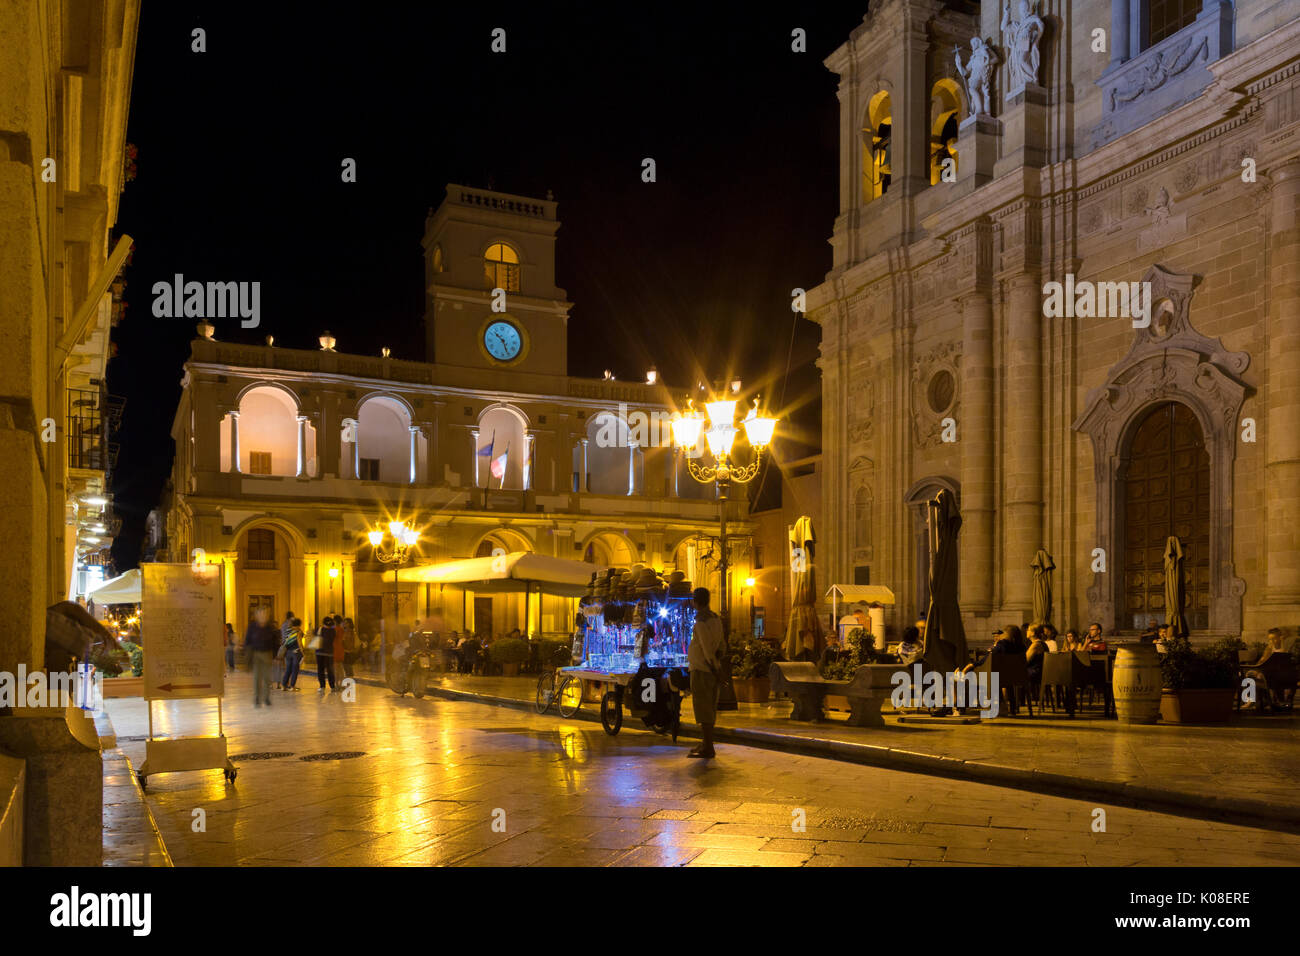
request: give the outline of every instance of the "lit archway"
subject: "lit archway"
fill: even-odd
[[[862,193],[864,203],[885,195],[891,182],[892,132],[892,107],[889,91],[880,89],[869,102],[862,129]]]

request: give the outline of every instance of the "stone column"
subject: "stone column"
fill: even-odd
[[[297,418],[297,466],[296,475],[301,478],[305,476],[306,468],[306,431],[307,417],[300,414]]]
[[[230,411],[231,421],[231,472],[238,475],[241,471],[240,465],[239,422],[240,412],[237,410]]]
[[[582,453],[581,457],[582,465],[582,472],[580,478],[579,488],[581,492],[589,492],[589,477],[588,450],[589,438],[582,438],[580,441],[582,448]]]
[[[474,473],[474,487],[479,487],[479,463],[478,444],[480,433],[478,428],[471,429],[472,447],[471,451]]]
[[[531,490],[533,487],[533,473],[535,457],[535,436],[528,433],[525,437],[525,456],[523,481],[525,490]]]
[[[1003,609],[1020,612],[1026,621],[1032,610],[1032,585],[1029,565],[1037,549],[1043,546],[1042,391],[1043,357],[1041,347],[1042,309],[1041,283],[1037,274],[1021,273],[1008,279],[1006,307],[1005,402],[1005,434],[1011,437],[1002,452],[1004,482],[1002,551]]]
[[[221,552],[223,583],[223,590],[225,605],[225,620],[234,625],[238,636],[242,639],[242,628],[245,623],[239,613],[237,586],[236,565],[238,554],[238,550],[226,550]]]
[[[986,614],[991,611],[995,592],[994,575],[996,530],[994,524],[995,487],[995,458],[994,375],[992,329],[992,306],[989,289],[974,290],[958,299],[964,329],[960,372],[961,416],[958,425],[962,503],[960,600],[963,611]]]
[[[341,560],[342,566],[342,572],[341,579],[343,583],[342,592],[342,608],[341,613],[346,617],[348,616],[347,603],[349,594],[353,602],[354,614],[357,604],[354,574],[355,558],[345,558]]]
[[[629,441],[628,447],[629,455],[628,490],[626,495],[631,496],[635,494],[635,475],[636,469],[635,465],[636,455],[636,443]]]
[[[316,569],[317,563],[317,557],[302,558],[304,569],[304,608],[300,615],[305,622],[312,621],[313,626],[320,626],[323,613],[328,613],[328,608],[323,612],[318,607],[318,586]]]
[[[1109,39],[1111,58],[1110,62],[1105,72],[1113,71],[1129,59],[1129,5],[1128,0],[1111,0],[1111,35]]]
[[[417,478],[417,442],[419,431],[419,427],[415,425],[408,426],[410,438],[409,439],[409,483],[415,484]]]
[[[1300,159],[1294,159],[1270,171],[1269,285],[1267,402],[1263,427],[1266,457],[1265,474],[1266,556],[1267,564],[1265,600],[1269,603],[1300,604]]]

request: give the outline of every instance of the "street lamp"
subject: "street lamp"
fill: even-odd
[[[380,527],[370,531],[367,536],[375,557],[381,564],[394,564],[394,609],[393,622],[396,629],[398,613],[398,600],[399,592],[398,571],[408,558],[409,552],[419,541],[419,533],[399,520],[388,521],[387,532]],[[381,669],[386,663],[386,629],[381,635]],[[390,538],[391,544],[385,549],[384,544],[386,537]]]
[[[671,423],[674,442],[685,454],[689,475],[699,483],[715,483],[719,505],[719,568],[721,597],[720,610],[724,628],[724,638],[729,638],[729,594],[727,577],[730,565],[726,512],[729,489],[732,483],[742,484],[750,482],[758,475],[763,450],[771,443],[778,420],[760,412],[758,397],[741,423],[754,454],[748,464],[738,465],[732,458],[734,442],[740,430],[735,421],[737,399],[723,398],[705,403],[706,415],[701,414],[690,399],[685,414],[675,413]],[[702,431],[713,463],[707,464],[695,453]],[[735,704],[720,700],[720,705],[733,710]],[[739,380],[732,382],[732,395],[738,391]]]

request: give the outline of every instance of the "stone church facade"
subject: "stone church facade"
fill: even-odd
[[[1300,622],[1300,7],[1261,0],[1045,0],[1042,5],[885,0],[825,63],[841,80],[840,212],[832,228],[833,268],[809,297],[808,317],[822,327],[824,516],[819,562],[830,580],[888,585],[899,597],[890,624],[903,626],[926,607],[926,501],[944,487],[956,494],[961,512],[960,598],[968,635],[980,645],[993,627],[1031,619],[1033,558],[1041,547],[1054,558],[1052,621],[1062,628],[1095,622],[1123,634],[1165,617],[1163,551],[1171,534],[1184,546],[1187,619],[1197,642],[1226,634],[1259,641],[1268,627]],[[1071,297],[1064,316],[1047,306],[1049,283],[1101,293],[1100,302]],[[1149,311],[1124,308],[1116,285],[1147,282]],[[986,43],[990,65],[984,73],[969,64]],[[969,112],[987,93],[987,113]]]

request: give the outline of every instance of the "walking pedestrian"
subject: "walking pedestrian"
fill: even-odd
[[[236,668],[235,651],[236,653],[237,636],[230,622],[225,623],[225,658],[228,674],[233,674]]]
[[[688,655],[692,699],[695,717],[701,727],[702,743],[688,753],[690,757],[710,759],[715,756],[713,737],[718,696],[724,666],[723,659],[725,644],[722,621],[710,608],[710,591],[703,587],[694,589],[693,600],[697,612]]]
[[[342,671],[346,675],[345,665],[347,658],[345,643],[345,625],[343,619],[336,615],[332,615],[335,628],[335,639],[333,651],[334,673],[337,677]]]
[[[335,689],[334,654],[334,646],[336,638],[336,632],[332,616],[326,616],[318,633],[319,640],[315,650],[317,673],[319,684],[319,692],[324,694]]]
[[[344,618],[341,627],[341,633],[343,654],[342,661],[345,678],[354,678],[354,664],[358,656],[359,645],[354,623],[351,618]]]
[[[285,657],[285,672],[282,689],[286,691],[297,691],[296,684],[304,654],[303,647],[304,638],[301,619],[294,617],[290,623],[284,645]]]
[[[271,665],[279,643],[278,629],[270,624],[268,608],[260,607],[249,627],[245,640],[245,647],[251,654],[254,683],[255,705],[260,707],[264,701],[268,707],[271,703],[269,692],[270,688]]]

